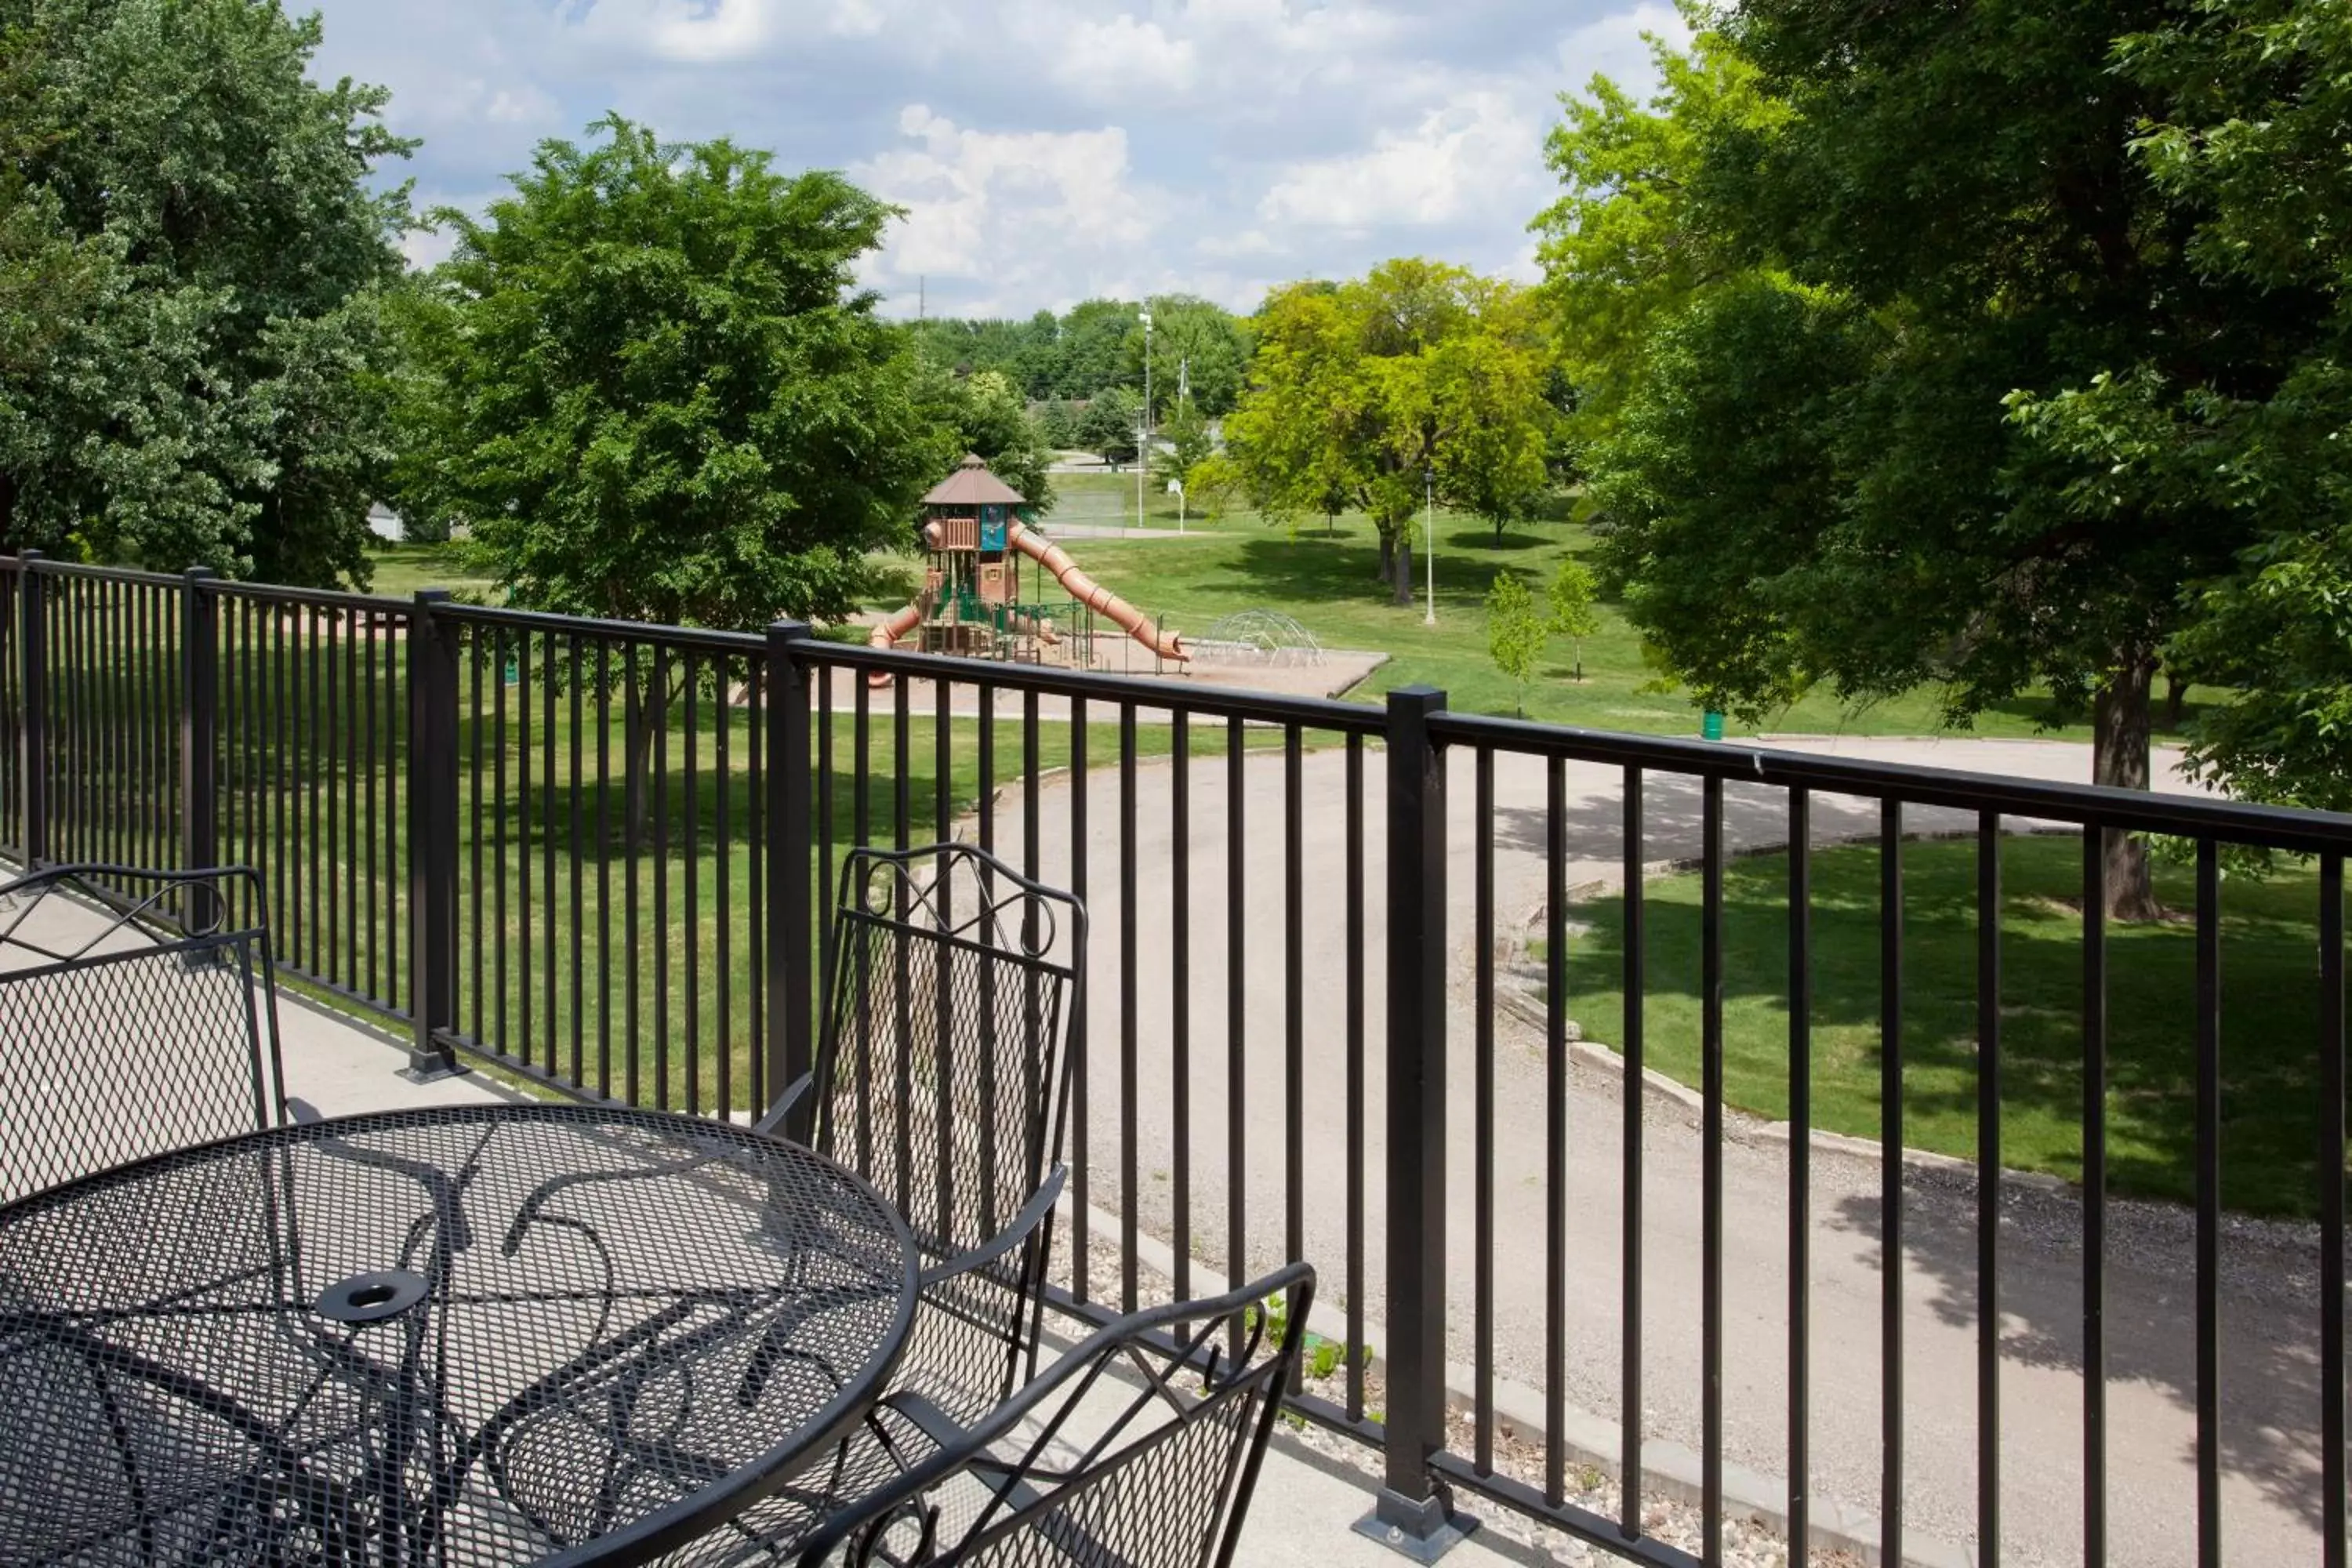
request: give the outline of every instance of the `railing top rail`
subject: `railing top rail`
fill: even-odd
[[[467,604],[451,600],[435,604],[433,615],[461,624],[498,626],[597,639],[624,640],[733,654],[756,655],[766,647],[763,635],[669,626],[656,623],[577,616],[556,613]]]
[[[100,580],[146,585],[178,587],[186,580],[182,575],[127,568],[110,567],[60,561],[42,557],[28,563],[17,557],[16,563],[20,570],[28,565],[40,575]]]
[[[1646,736],[1449,712],[1432,716],[1431,733],[1443,742],[1580,761],[1634,765],[1779,786],[1978,810],[2189,837],[2208,837],[2308,853],[2352,851],[2352,815],[2241,803],[2212,797],[2019,779],[2010,776],[1689,739]]]
[[[413,602],[403,598],[360,594],[347,591],[288,587],[275,584],[214,578],[199,579],[200,591],[213,595],[331,609],[347,610],[405,619],[412,613]]]
[[[1189,714],[1213,715],[1364,734],[1380,734],[1385,726],[1381,709],[1366,704],[1230,689],[1153,678],[1065,669],[955,656],[894,650],[813,639],[796,645],[798,656],[811,662],[929,679],[940,679],[1155,709],[1181,709]]]

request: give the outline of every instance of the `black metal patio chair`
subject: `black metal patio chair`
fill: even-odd
[[[813,1123],[812,1146],[863,1174],[907,1216],[927,1264],[921,1308],[897,1383],[908,1411],[965,1426],[1008,1396],[1025,1363],[1033,1373],[1054,1206],[1064,1182],[1058,1160],[1069,1089],[1065,1035],[1082,997],[1087,929],[1085,910],[1071,894],[1028,880],[999,858],[967,844],[949,843],[901,851],[858,849],[845,858],[832,936],[823,1035],[813,1073],[791,1087],[759,1125],[767,1131],[787,1128],[797,1110]]]
[[[179,872],[80,863],[41,869],[0,886],[0,1202],[135,1158],[273,1125],[284,1118],[285,1100],[270,950],[260,877],[242,867]]]
[[[1221,1298],[1143,1310],[1100,1329],[963,1436],[912,1467],[904,1476],[811,1531],[797,1554],[805,1568],[831,1561],[910,1568],[972,1564],[1117,1564],[1123,1568],[1227,1568],[1246,1514],[1284,1388],[1300,1354],[1313,1289],[1313,1268],[1298,1262]],[[1219,1342],[1235,1333],[1239,1353],[1223,1361]],[[1267,1308],[1277,1298],[1285,1304],[1278,1320]]]

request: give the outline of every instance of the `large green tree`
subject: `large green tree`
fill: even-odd
[[[1003,372],[982,371],[950,380],[941,393],[940,418],[954,433],[958,454],[968,452],[982,457],[992,471],[1041,513],[1052,510],[1055,498],[1049,469],[1052,454],[1045,442],[1041,422],[1028,412],[1019,394]]]
[[[2175,664],[2237,689],[2236,700],[2206,710],[2191,737],[2191,761],[2239,796],[2344,809],[2352,806],[2352,165],[2344,150],[2352,118],[2352,10],[2280,0],[2204,0],[2117,42],[2116,69],[2165,103],[2165,116],[2136,128],[2134,154],[2179,216],[2189,263],[2250,293],[2259,309],[2254,350],[2218,368],[2148,354],[2053,395],[2019,398],[2016,422],[2045,454],[2069,506],[2093,514],[2182,505],[2211,508],[2228,519],[2228,537],[2254,536],[2228,571],[2191,587],[2189,621],[2168,651]]]
[[[1693,177],[1649,216],[1664,216],[1644,276],[1656,303],[1617,350],[1624,400],[1591,454],[1596,496],[1616,523],[1604,557],[1653,648],[1706,702],[1759,717],[1817,683],[1860,699],[1934,684],[1954,724],[2037,687],[2093,719],[2097,782],[2147,787],[2152,676],[2187,617],[2185,589],[2225,568],[2250,536],[2246,521],[2185,488],[2085,485],[2082,445],[2034,417],[2033,401],[2150,368],[2178,385],[2263,384],[2283,301],[2194,259],[2181,210],[2153,181],[2134,138],[2171,107],[2162,84],[2113,68],[2120,38],[2180,19],[2171,0],[1869,6],[1846,0],[1755,0],[1722,15],[1703,50],[1734,49],[1755,72],[1740,111],[1692,119],[1679,161]],[[1586,291],[1579,233],[1635,195],[1577,183],[1576,231],[1551,236],[1556,295]],[[2144,849],[2116,834],[2107,843],[2107,904],[2126,917],[2153,912]],[[1576,181],[1589,144],[1634,112],[1622,105],[1559,132],[1554,159]]]
[[[364,514],[389,462],[383,377],[392,355],[381,297],[403,272],[397,240],[407,218],[405,191],[371,189],[369,173],[408,149],[376,122],[386,95],[346,81],[321,87],[305,75],[321,37],[318,18],[289,19],[273,0],[26,0],[10,7],[0,41],[0,544],[172,570],[192,564],[307,584],[365,577]]]
[[[1242,388],[1251,346],[1244,322],[1212,302],[1189,295],[1160,295],[1147,302],[1153,321],[1148,338],[1150,363],[1150,392],[1155,425],[1182,400],[1191,402],[1211,417],[1231,410]],[[1123,343],[1124,370],[1130,383],[1141,388],[1147,336],[1139,320],[1128,333]]]
[[[408,426],[446,511],[469,521],[477,550],[520,603],[571,613],[748,630],[781,616],[838,616],[856,607],[869,548],[905,542],[915,500],[951,463],[953,439],[921,397],[923,372],[906,332],[880,320],[853,279],[856,260],[877,247],[893,210],[832,173],[777,174],[765,155],[720,141],[681,147],[662,143],[649,129],[611,115],[588,146],[551,140],[481,220],[444,213],[457,238],[413,340],[430,363]]]
[[[1545,395],[1550,347],[1528,290],[1441,263],[1410,258],[1383,263],[1365,278],[1334,287],[1307,282],[1275,291],[1258,313],[1247,388],[1223,426],[1244,492],[1268,516],[1281,521],[1360,507],[1374,521],[1381,547],[1380,571],[1400,605],[1412,594],[1411,535],[1433,480],[1439,500],[1499,518],[1522,510],[1547,483],[1545,456],[1555,411]]]

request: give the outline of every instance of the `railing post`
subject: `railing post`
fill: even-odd
[[[404,1076],[423,1082],[461,1070],[439,1033],[456,1028],[458,968],[457,896],[457,653],[455,626],[434,613],[450,595],[444,590],[418,591],[407,632],[407,827],[409,839],[413,1039]]]
[[[1431,1459],[1444,1447],[1445,1388],[1446,1058],[1444,996],[1446,867],[1444,762],[1430,733],[1430,719],[1446,707],[1444,692],[1417,685],[1390,692],[1387,707],[1387,1036],[1386,1126],[1388,1394],[1383,1484],[1373,1510],[1355,1529],[1423,1563],[1433,1561],[1465,1533],[1433,1485]]]
[[[768,1012],[765,1044],[768,1094],[779,1097],[814,1064],[813,845],[810,821],[809,667],[796,656],[796,645],[811,637],[805,622],[780,620],[768,628],[764,675],[766,689],[765,868],[771,908],[766,924]],[[809,1138],[814,1108],[812,1097],[794,1109],[784,1131],[789,1137]]]
[[[215,599],[205,585],[216,574],[199,566],[184,573],[180,619],[182,689],[180,750],[180,801],[183,868],[193,871],[219,865],[216,812],[217,653]],[[194,888],[184,917],[190,931],[210,931],[219,918],[210,887]]]
[[[23,809],[22,845],[26,869],[31,870],[48,859],[48,695],[46,585],[38,568],[45,556],[39,550],[28,549],[20,552],[18,647],[23,713],[19,726],[19,773]]]

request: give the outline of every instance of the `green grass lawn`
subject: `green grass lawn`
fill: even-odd
[[[1376,575],[1377,536],[1361,516],[1342,517],[1331,531],[1318,520],[1290,530],[1244,513],[1222,519],[1183,541],[1072,541],[1069,552],[1095,578],[1179,630],[1196,632],[1226,614],[1261,607],[1293,615],[1326,646],[1388,651],[1392,658],[1356,695],[1371,700],[1396,687],[1424,682],[1446,690],[1455,709],[1508,715],[1521,709],[1521,694],[1494,667],[1487,647],[1484,599],[1499,571],[1520,573],[1539,600],[1559,560],[1593,546],[1588,530],[1568,523],[1520,522],[1496,531],[1479,519],[1439,513],[1435,627],[1426,626],[1418,560],[1414,604],[1397,607]],[[1581,681],[1572,679],[1576,651],[1567,639],[1554,638],[1544,670],[1523,694],[1528,718],[1612,730],[1675,734],[1696,733],[1699,716],[1681,693],[1653,690],[1657,675],[1643,659],[1638,637],[1614,605],[1602,605],[1601,635],[1583,640]],[[1781,732],[1895,735],[1933,733],[1938,726],[1935,695],[1925,690],[1856,710],[1826,696],[1811,697],[1769,719],[1767,729]],[[1975,732],[1997,736],[2041,734],[2047,704],[2027,698],[1979,717]],[[2061,731],[2087,739],[2086,727]]]
[[[2310,1217],[2317,1208],[2315,876],[2305,868],[2260,883],[2231,879],[2222,889],[2223,1200],[2239,1212]],[[2002,928],[2003,1164],[2081,1179],[2081,1030],[2080,847],[2073,837],[2018,837],[2004,840]],[[2109,928],[2109,1179],[2114,1191],[2186,1201],[2194,1196],[2194,927],[2184,921]],[[1905,847],[1905,1143],[1972,1160],[1976,1152],[1975,845],[1965,842],[1918,842]],[[1822,850],[1813,857],[1813,1109],[1816,1126],[1870,1138],[1879,1135],[1879,920],[1875,847]],[[1777,1120],[1788,1114],[1786,857],[1735,858],[1725,871],[1725,1047],[1727,1099],[1738,1108]],[[1691,874],[1655,880],[1647,889],[1647,1063],[1688,1085],[1700,1082],[1700,879]],[[1591,928],[1572,940],[1568,972],[1570,1011],[1591,1038],[1622,1038],[1622,900],[1614,895],[1576,906],[1570,918]],[[2158,870],[2159,895],[2178,910],[2193,908],[2193,872],[2168,866]]]
[[[421,588],[436,587],[486,594],[490,586],[490,578],[465,560],[462,544],[391,543],[376,542],[368,552],[373,569],[370,584],[362,591],[385,596],[406,598]]]
[[[542,682],[538,645],[508,664],[505,648],[460,656],[458,731],[459,1032],[593,1089],[666,1105],[752,1105],[753,994],[762,971],[763,866],[750,712],[709,685],[672,705],[646,763],[643,815],[631,813],[625,702],[572,687],[560,644],[557,679]],[[224,655],[221,855],[262,868],[280,955],[337,986],[387,1001],[408,994],[405,687],[394,662],[371,706],[349,700],[370,688],[346,658],[341,622],[320,620],[317,647],[236,645]],[[891,692],[872,693],[861,788],[857,720],[846,702],[835,714],[822,864],[835,867],[856,842],[900,843],[900,777],[904,776],[905,843],[930,843],[972,815],[989,784],[1007,792],[999,821],[1018,821],[1024,740],[1019,700],[1000,703],[990,773],[983,776],[978,721],[950,719],[943,754],[936,720],[910,713],[902,776]],[[1088,756],[1100,810],[1116,809],[1117,716],[1088,729]],[[1041,722],[1036,731],[1038,777],[1071,763],[1070,727]],[[1172,742],[1166,725],[1137,727],[1138,757],[1165,755]],[[1223,728],[1196,723],[1190,738],[1196,756],[1223,755]],[[1251,733],[1248,745],[1279,745],[1279,732]]]

